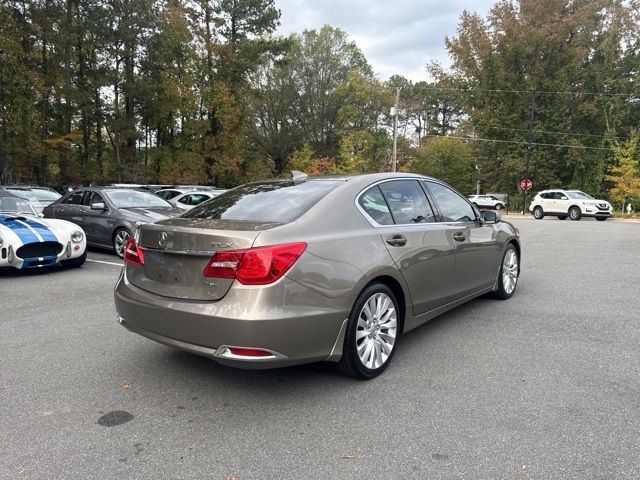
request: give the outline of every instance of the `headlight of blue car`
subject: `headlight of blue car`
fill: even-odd
[[[74,231],[71,235],[71,240],[75,243],[79,243],[83,240],[84,236],[83,232],[81,231]]]

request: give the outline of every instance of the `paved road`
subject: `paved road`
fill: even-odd
[[[523,478],[630,479],[640,477],[640,223],[515,220],[522,233],[525,256],[519,291],[509,302],[478,299],[405,336],[389,370],[375,381],[359,382],[342,376],[325,364],[270,371],[245,371],[226,368],[206,359],[175,351],[125,331],[116,324],[111,291],[120,268],[114,264],[89,262],[83,269],[0,276],[0,477],[15,479],[119,479],[123,478],[176,479],[348,479]],[[90,252],[93,260],[116,263],[116,257],[103,252]]]

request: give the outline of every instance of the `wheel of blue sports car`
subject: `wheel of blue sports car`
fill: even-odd
[[[515,291],[520,273],[518,252],[513,244],[508,244],[502,258],[498,280],[497,287],[494,293],[494,296],[499,299],[505,300],[511,298]]]
[[[539,206],[538,206],[533,209],[533,215],[535,219],[542,219],[544,218],[544,214],[543,209]]]
[[[126,244],[127,241],[131,235],[130,231],[125,228],[119,228],[114,232],[113,239],[113,248],[116,254],[121,258],[123,258]]]
[[[64,267],[75,268],[81,267],[85,262],[87,257],[87,253],[85,249],[85,252],[79,257],[74,258],[66,260],[62,260],[61,263]]]
[[[343,349],[343,354],[338,367],[347,375],[360,379],[370,379],[376,377],[386,369],[394,355],[400,331],[400,313],[395,295],[389,287],[381,283],[374,283],[365,288],[356,299],[348,320]]]

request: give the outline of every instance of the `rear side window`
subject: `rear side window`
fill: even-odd
[[[374,221],[380,225],[391,225],[394,223],[388,206],[378,186],[373,186],[362,195],[361,195],[358,201],[360,205],[364,210]]]
[[[82,203],[83,198],[84,194],[84,190],[79,192],[74,192],[61,202],[62,204],[66,204],[81,205]]]
[[[425,182],[439,207],[443,217],[443,222],[467,222],[474,221],[476,217],[474,210],[466,200],[458,194],[449,188],[434,182]]]
[[[298,184],[288,181],[265,182],[248,184],[233,189],[197,206],[182,216],[184,218],[218,219],[240,221],[272,223],[289,223],[300,217],[330,192],[344,182],[326,179],[318,181],[309,181]]]
[[[399,225],[434,222],[435,218],[434,213],[421,186],[417,180],[395,180],[393,181],[383,182],[379,186],[390,209],[394,222]]]

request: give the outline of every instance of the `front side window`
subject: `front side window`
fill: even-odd
[[[471,205],[463,198],[458,194],[446,186],[434,182],[426,181],[429,189],[440,209],[444,222],[468,222],[475,221],[476,217],[475,213]]]
[[[372,187],[359,197],[358,202],[362,208],[374,221],[380,225],[391,225],[394,223],[388,206],[378,186],[377,185]]]
[[[394,181],[383,182],[379,186],[389,207],[395,224],[402,225],[420,223],[427,223],[435,221],[435,216],[433,211],[422,188],[417,180],[392,180]]]
[[[101,196],[101,195],[96,192],[87,192],[87,194],[85,197],[84,201],[84,205],[89,206],[96,203],[104,203],[104,199]]]
[[[593,200],[593,197],[583,192],[577,191],[568,191],[567,194],[570,198],[578,200]]]

